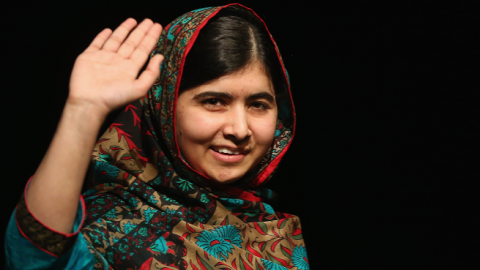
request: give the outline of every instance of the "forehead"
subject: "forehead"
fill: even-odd
[[[266,75],[264,67],[257,62],[246,67],[239,71],[219,78],[211,82],[192,89],[193,94],[197,94],[204,91],[212,91],[227,92],[235,96],[240,96],[260,92],[267,92],[274,95],[274,90],[273,85],[269,77]]]

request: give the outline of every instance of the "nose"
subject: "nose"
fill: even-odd
[[[230,110],[230,113],[226,115],[226,121],[223,132],[225,136],[235,141],[241,142],[249,138],[252,134],[252,133],[249,127],[247,116],[248,116],[244,109],[245,108],[235,108]]]

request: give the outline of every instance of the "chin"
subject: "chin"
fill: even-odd
[[[235,170],[229,169],[222,169],[217,171],[209,173],[208,176],[213,180],[222,184],[230,184],[238,180],[244,176],[246,172],[242,173]]]

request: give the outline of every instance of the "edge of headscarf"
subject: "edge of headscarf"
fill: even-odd
[[[296,118],[292,95],[291,92],[289,79],[287,75],[285,67],[278,48],[273,38],[264,21],[251,9],[239,3],[232,3],[221,7],[206,18],[196,29],[189,41],[183,55],[179,69],[178,79],[175,88],[174,108],[173,127],[174,131],[173,133],[177,151],[177,156],[181,156],[176,134],[176,109],[178,98],[178,91],[183,73],[183,69],[186,57],[197,38],[200,31],[206,24],[213,17],[221,10],[230,6],[240,6],[252,12],[263,24],[273,43],[287,83],[290,105],[292,109],[293,124],[291,137],[288,143],[269,165],[260,172],[252,181],[249,186],[253,188],[263,184],[268,178],[278,165],[281,159],[289,148],[295,134]],[[206,176],[200,173],[192,167],[181,158],[180,159],[182,163],[193,171],[202,176],[211,184],[219,188],[232,195],[252,201],[263,201],[263,199],[251,193],[238,188],[216,183]]]

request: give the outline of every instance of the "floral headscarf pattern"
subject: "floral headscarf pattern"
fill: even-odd
[[[278,101],[279,114],[274,142],[270,151],[256,168],[247,174],[242,185],[220,185],[198,173],[185,162],[180,154],[175,136],[175,107],[185,58],[193,44],[201,28],[223,8],[231,8],[249,12],[261,20],[253,11],[239,4],[231,4],[226,6],[206,8],[189,12],[179,17],[165,28],[152,55],[160,53],[166,56],[161,66],[161,74],[145,97],[126,106],[124,110],[97,142],[92,156],[94,187],[85,193],[86,215],[85,225],[81,231],[96,259],[95,269],[309,269],[307,256],[298,217],[274,211],[268,203],[274,196],[273,191],[260,187],[268,181],[288,147],[294,134],[295,120],[294,108],[290,93],[284,101]],[[277,49],[280,62],[284,65]],[[285,77],[288,84],[288,77],[285,70]]]

